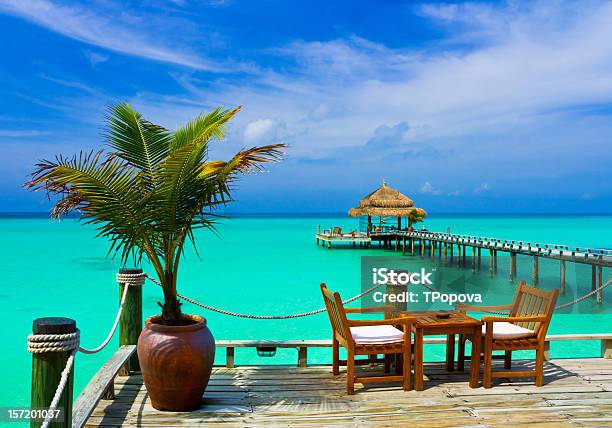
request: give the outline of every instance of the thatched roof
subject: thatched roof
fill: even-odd
[[[423,209],[414,207],[413,201],[408,197],[390,187],[383,181],[381,187],[364,197],[360,202],[358,207],[350,209],[348,213],[350,217],[369,216],[386,216],[405,217],[409,215],[411,211],[416,210],[421,215],[426,216],[427,214]]]

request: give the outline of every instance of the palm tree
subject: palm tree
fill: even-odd
[[[408,216],[408,226],[411,227],[416,223],[421,222],[423,222],[427,214],[424,210],[417,208],[411,210]]]
[[[178,325],[181,321],[180,305],[177,299],[177,274],[186,241],[195,242],[194,230],[200,228],[215,230],[215,217],[211,209],[231,201],[231,185],[239,174],[262,170],[262,164],[282,158],[283,143],[240,150],[228,161],[208,160],[209,142],[223,139],[226,125],[240,109],[216,109],[207,114],[203,114],[173,132],[146,120],[128,104],[122,103],[111,107],[107,118],[106,137],[111,150],[85,153],[69,158],[58,156],[54,161],[44,160],[37,165],[25,187],[35,190],[44,190],[50,195],[58,195],[59,199],[52,210],[52,217],[59,218],[73,210],[79,210],[86,223],[96,225],[100,236],[108,238],[111,244],[109,251],[111,257],[120,256],[123,265],[132,260],[139,265],[144,254],[154,268],[163,288],[162,321],[169,325]]]

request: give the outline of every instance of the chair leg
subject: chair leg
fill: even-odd
[[[458,353],[457,370],[460,371],[464,371],[465,353],[466,337],[462,334],[460,334],[459,337],[458,349]]]
[[[354,395],[355,369],[355,356],[353,351],[349,350],[347,357],[347,395]]]
[[[400,374],[403,373],[403,359],[401,354],[395,354],[395,372],[396,374]]]
[[[492,388],[492,343],[488,340],[485,339],[484,348],[484,365],[483,384],[484,388]]]
[[[508,370],[511,369],[512,361],[512,351],[505,351],[504,366],[504,368]]]
[[[540,345],[536,351],[535,377],[535,385],[539,387],[543,385],[543,376],[544,354],[544,347]]]
[[[409,344],[404,351],[403,356],[403,391],[410,391],[411,371],[411,361],[412,357],[411,352],[411,344]]]
[[[332,371],[333,375],[339,375],[339,345],[338,341],[334,338],[332,340]]]

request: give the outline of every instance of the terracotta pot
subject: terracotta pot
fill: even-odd
[[[215,342],[213,336],[206,325],[206,320],[201,316],[182,314],[183,319],[186,325],[176,326],[168,326],[159,324],[161,316],[149,317],[145,322],[145,327],[139,337],[137,351],[145,386],[150,397],[153,407],[159,410],[176,411],[184,411],[196,409],[201,405],[203,393],[209,381],[215,354]]]

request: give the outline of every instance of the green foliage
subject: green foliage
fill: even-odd
[[[58,218],[73,210],[79,210],[86,223],[96,225],[99,235],[110,240],[109,256],[120,257],[124,265],[131,261],[138,264],[144,256],[151,262],[162,284],[164,295],[162,315],[167,325],[180,323],[180,309],[176,296],[176,285],[179,263],[186,241],[190,240],[195,246],[194,229],[199,228],[215,229],[213,208],[231,201],[231,185],[239,174],[263,169],[262,164],[280,159],[284,144],[275,144],[241,150],[228,161],[208,160],[208,148],[211,141],[224,139],[226,125],[240,109],[225,110],[218,108],[191,121],[183,127],[173,132],[146,120],[128,104],[118,104],[109,109],[106,127],[106,137],[110,152],[81,153],[71,158],[57,157],[54,161],[44,160],[37,164],[26,187],[36,190],[42,190],[59,197],[51,215]]]
[[[410,211],[408,218],[408,226],[410,227],[419,222],[423,222],[426,216],[426,213],[422,210],[418,209],[414,209]]]

